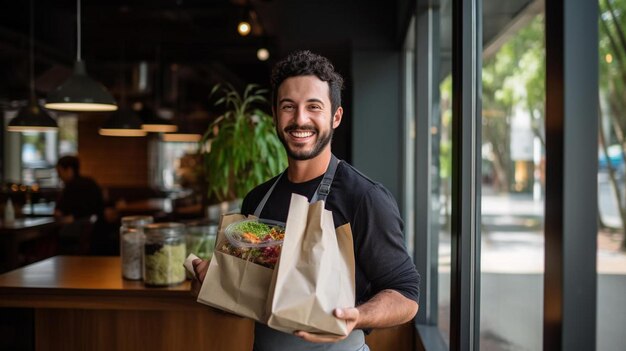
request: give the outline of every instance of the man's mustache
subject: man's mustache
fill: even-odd
[[[297,130],[304,131],[312,131],[317,132],[317,128],[313,127],[315,126],[307,125],[300,126],[298,125],[293,124],[284,128],[284,132],[289,132]]]

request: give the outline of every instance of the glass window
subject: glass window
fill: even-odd
[[[451,195],[450,191],[451,173],[451,78],[452,20],[452,3],[444,0],[440,6],[418,6],[405,38],[405,148],[405,178],[413,181],[405,184],[405,193],[415,194],[405,198],[406,218],[411,221],[413,234],[416,239],[414,249],[415,261],[422,276],[422,292],[420,312],[417,319],[421,330],[428,341],[429,346],[437,349],[446,348],[449,343],[450,317],[451,244],[450,225]]]
[[[438,236],[438,315],[438,326],[445,341],[449,346],[450,316],[450,305],[451,253],[452,249],[451,232],[451,192],[452,142],[451,138],[452,116],[452,78],[449,74],[440,84],[440,108],[441,114],[439,120],[433,122],[432,128],[433,142],[433,160],[437,161],[436,173],[432,176],[433,187],[433,210],[437,211],[433,219],[433,234]]]
[[[544,154],[545,49],[544,40],[544,23],[543,14],[530,12],[528,8],[515,18],[506,18],[517,25],[498,28],[484,27],[484,49],[482,73],[482,155],[481,228],[480,350],[542,350],[544,255],[544,181],[543,176]],[[495,23],[494,19],[501,15],[495,3],[484,8],[484,23]]]
[[[159,141],[156,146],[158,150],[151,154],[157,157],[155,171],[152,178],[156,186],[164,190],[177,191],[187,188],[195,187],[199,181],[198,166],[200,165],[199,144],[195,142],[167,142]]]
[[[623,151],[626,146],[624,135],[626,126],[626,105],[623,98],[626,92],[626,44],[623,40],[624,32],[626,28],[626,0],[613,0],[611,1],[599,1],[600,8],[599,29],[599,79],[600,109],[598,191],[599,220],[597,261],[598,277],[597,304],[597,351],[623,349],[626,344],[626,334],[623,327],[626,323],[626,281],[626,240],[624,235],[626,227],[626,198],[625,155]]]
[[[442,1],[438,16],[440,19],[434,29],[440,31],[433,36],[440,47],[434,48],[436,56],[433,61],[438,68],[435,79],[435,86],[433,93],[433,110],[431,124],[431,160],[432,164],[430,177],[432,194],[431,199],[431,208],[433,212],[431,226],[431,233],[436,237],[433,255],[436,259],[437,281],[437,325],[446,345],[450,344],[451,280],[452,246],[451,223],[452,197],[451,189],[452,173],[452,28],[452,15],[453,5],[452,1]]]
[[[59,155],[61,156],[75,154],[78,152],[78,119],[76,115],[60,115],[57,120],[57,123],[59,127],[58,131],[59,145]]]
[[[414,169],[415,165],[415,79],[415,18],[413,17],[409,26],[408,33],[405,40],[404,49],[404,126],[403,130],[404,144],[403,150],[404,154],[403,171],[404,180],[403,203],[403,216],[405,224],[405,241],[407,245],[407,249],[410,254],[414,256],[414,224],[415,218],[414,213],[415,209],[414,205],[415,179]]]
[[[43,187],[56,187],[59,182],[55,167],[59,156],[70,155],[76,155],[78,150],[77,127],[77,116],[72,114],[63,114],[57,116],[58,132],[27,132],[21,133],[21,157],[22,169],[21,182],[25,184],[37,184]]]
[[[56,183],[56,178],[53,171],[58,157],[57,150],[57,132],[23,132],[21,138],[21,151],[22,169],[21,182],[27,184],[32,184],[36,183],[45,186],[54,186]]]
[[[78,145],[77,132],[77,118],[76,114],[58,113],[51,112],[55,116],[59,127],[58,132],[28,132],[18,133],[6,132],[4,142],[6,167],[4,176],[7,181],[31,185],[35,184],[45,187],[56,187],[59,181],[56,172],[55,167],[58,157],[69,154],[76,154]],[[4,116],[5,125],[16,115],[18,111],[7,111]]]

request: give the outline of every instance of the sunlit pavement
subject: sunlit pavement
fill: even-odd
[[[531,195],[508,194],[498,195],[483,191],[482,201],[481,280],[481,350],[542,350],[544,245],[543,226],[544,201],[534,201]],[[597,258],[598,274],[597,308],[598,312],[597,333],[597,351],[626,350],[626,335],[623,331],[626,320],[626,254],[619,249],[623,235],[602,232],[598,234],[598,253]],[[445,312],[449,304],[449,289],[450,239],[448,234],[441,234],[440,239],[440,253],[439,282],[440,308]],[[610,189],[601,186],[599,200],[605,221],[614,226],[619,221]],[[446,325],[448,316],[440,314],[440,324]]]
[[[503,195],[483,195],[481,199],[482,209],[481,271],[499,273],[542,273],[544,269],[543,201],[534,201],[531,195],[505,194]],[[619,249],[623,235],[614,233],[602,232],[598,234],[598,254],[597,258],[598,274],[626,274],[626,252]],[[442,244],[440,248],[440,263],[449,264],[450,247],[448,238],[442,238]],[[619,221],[611,210],[609,216],[605,216],[611,224]]]

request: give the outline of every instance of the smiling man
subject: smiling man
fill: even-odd
[[[327,95],[329,90],[328,83],[313,75],[289,77],[281,84],[276,95],[278,100],[274,105],[274,113],[276,117],[277,135],[285,147],[289,158],[299,161],[304,161],[314,159],[327,148],[332,138],[333,132],[340,124],[343,112],[342,107],[338,106],[334,108],[329,98],[321,99]]]
[[[340,125],[343,114],[341,103],[342,78],[326,58],[307,51],[300,51],[292,54],[277,64],[272,72],[273,106],[277,134],[285,147],[288,157],[288,168],[284,173],[253,189],[245,198],[242,205],[242,215],[254,214],[259,217],[285,222],[292,193],[326,201],[326,209],[332,212],[336,228],[350,222],[354,240],[356,295],[355,308],[339,308],[334,311],[335,317],[346,321],[350,332],[346,337],[321,336],[300,331],[290,335],[256,323],[254,351],[332,350],[359,351],[370,350],[365,343],[364,330],[395,326],[411,320],[418,311],[419,276],[405,248],[402,230],[403,225],[394,197],[380,184],[373,181],[345,162],[340,161],[331,154],[331,142],[334,130]],[[194,265],[198,277],[202,280],[208,267],[207,261],[195,260]],[[319,188],[323,178],[330,179],[330,191]]]

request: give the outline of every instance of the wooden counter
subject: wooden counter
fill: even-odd
[[[120,257],[57,256],[5,274],[0,275],[0,308],[13,307],[34,309],[34,345],[36,350],[130,350],[173,350],[248,351],[252,350],[254,323],[250,320],[227,314],[198,303],[191,294],[189,281],[171,288],[146,288],[141,281],[126,281],[121,278]],[[373,331],[366,339],[372,351],[397,351],[414,350],[414,328],[411,322],[397,327]]]
[[[253,321],[226,314],[198,303],[190,292],[190,283],[186,282],[179,286],[167,288],[146,288],[140,281],[128,281],[121,279],[120,257],[99,257],[57,256],[0,276],[0,307],[18,307],[34,309],[34,344],[36,350],[171,350],[190,349],[201,350],[250,351],[253,340]]]
[[[43,217],[39,218],[20,218],[8,223],[0,220],[0,274],[16,268],[23,264],[20,260],[20,245],[28,241],[41,239],[53,235],[59,226],[53,217]]]

